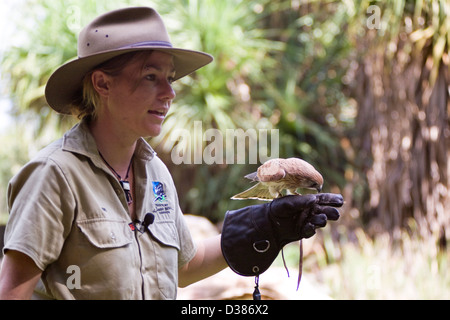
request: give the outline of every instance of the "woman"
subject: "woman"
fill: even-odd
[[[234,271],[243,274],[247,254],[232,257],[233,247],[247,241],[236,236],[243,228],[250,234],[257,234],[264,229],[264,237],[273,242],[272,249],[257,256],[254,261],[262,258],[269,266],[283,244],[313,234],[316,227],[324,226],[327,218],[337,219],[335,207],[323,207],[331,201],[316,198],[300,197],[242,209],[239,216],[244,218],[257,213],[260,227],[255,230],[255,223],[230,219],[226,223],[227,237],[219,236],[194,245],[183,218],[174,184],[166,167],[143,138],[159,135],[165,117],[175,96],[171,83],[212,61],[212,57],[204,53],[172,47],[161,17],[152,8],[129,8],[110,12],[98,17],[81,31],[78,43],[79,58],[64,65],[54,72],[46,87],[46,98],[52,108],[63,114],[75,114],[83,120],[59,140],[40,151],[11,181],[8,190],[8,204],[10,215],[5,236],[4,258],[0,276],[0,299],[176,299],[177,286],[184,286],[218,272],[230,264]],[[296,217],[296,229],[289,233],[286,228],[292,229],[292,217]],[[266,268],[253,267],[256,276]],[[339,206],[334,197],[330,205]],[[284,215],[289,213],[288,224]]]

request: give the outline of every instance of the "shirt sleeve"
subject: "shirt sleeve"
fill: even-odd
[[[49,158],[41,158],[28,163],[10,182],[8,186],[8,209],[10,216],[6,227],[4,253],[8,250],[17,250],[29,256],[41,270],[45,270],[48,265],[58,259],[65,240],[71,229],[76,205],[70,186],[60,166]]]
[[[183,214],[181,213],[181,209],[179,209],[181,214],[179,216],[177,224],[177,228],[181,247],[178,260],[178,267],[181,268],[186,264],[193,259],[197,251],[196,245],[194,242],[190,232],[185,221]]]
[[[179,201],[175,186],[172,179],[171,181],[173,190],[174,190],[175,202],[175,221],[180,245],[180,249],[178,259],[178,268],[182,268],[186,264],[196,255],[197,249],[196,245],[194,242],[189,229],[186,222],[182,211],[179,205]]]

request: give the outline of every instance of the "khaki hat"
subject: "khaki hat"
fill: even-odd
[[[78,58],[63,65],[52,74],[46,86],[45,93],[48,104],[59,113],[70,114],[70,106],[82,93],[82,81],[85,75],[94,68],[107,60],[128,52],[146,50],[156,50],[172,54],[176,73],[175,80],[179,79],[210,63],[214,59],[208,54],[201,52],[177,48],[173,47],[161,17],[154,9],[145,7],[133,7],[112,11],[102,15],[95,19],[80,32],[78,40]]]

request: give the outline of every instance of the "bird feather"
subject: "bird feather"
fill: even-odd
[[[254,199],[268,201],[273,200],[273,197],[267,187],[258,182],[258,183],[253,186],[250,188],[238,194],[235,195],[230,199],[237,200]]]

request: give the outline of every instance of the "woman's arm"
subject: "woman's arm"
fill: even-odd
[[[179,270],[179,287],[185,287],[193,283],[215,274],[228,266],[223,256],[221,248],[221,235],[204,240],[197,244],[197,252],[193,259]]]
[[[0,300],[21,300],[30,299],[37,283],[41,276],[42,272],[30,257],[18,251],[10,250],[5,253],[0,271]]]

